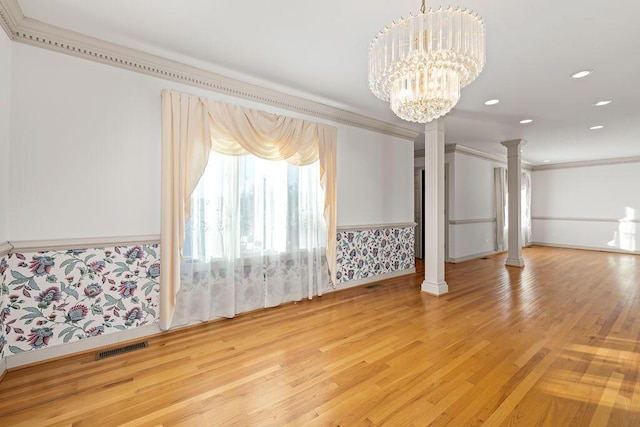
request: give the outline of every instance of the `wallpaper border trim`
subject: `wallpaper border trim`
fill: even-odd
[[[21,9],[16,0],[0,0],[0,22],[11,39],[22,43],[70,55],[183,84],[279,107],[288,110],[413,141],[420,133],[409,128],[380,120],[311,100],[277,91],[211,72],[173,60],[61,28],[23,16]]]
[[[359,231],[375,229],[382,229],[401,228],[414,227],[418,224],[414,222],[408,222],[404,223],[397,223],[377,224],[355,225],[349,225],[337,226],[337,232],[352,231]]]
[[[640,219],[628,219],[606,218],[602,218],[568,217],[556,217],[536,216],[532,216],[531,220],[550,221],[565,221],[588,222],[597,222],[618,223],[622,222],[629,223],[640,223]]]
[[[78,353],[96,351],[100,348],[110,346],[124,342],[151,336],[162,333],[158,323],[153,324],[122,331],[118,331],[118,333],[102,335],[82,340],[39,349],[36,351],[31,351],[15,354],[9,354],[5,356],[6,366],[7,370],[50,361]]]
[[[150,244],[160,244],[160,235],[142,235],[140,236],[100,237],[88,238],[64,239],[44,240],[22,241],[8,242],[11,247],[10,252],[29,252],[56,251],[81,248],[86,249],[109,247]]]

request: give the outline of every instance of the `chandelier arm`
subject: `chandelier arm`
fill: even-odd
[[[426,11],[426,9],[425,0],[422,0],[421,12],[422,13],[424,14]]]

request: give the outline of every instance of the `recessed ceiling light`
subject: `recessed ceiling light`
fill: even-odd
[[[523,124],[527,124],[533,122],[533,120],[531,119],[526,119],[522,120],[518,123]]]
[[[589,75],[594,71],[592,70],[583,70],[581,71],[580,71],[571,75],[572,78],[577,79],[585,77]]]
[[[613,101],[611,100],[601,100],[603,101],[599,101],[591,105],[598,107],[599,106],[604,106],[609,104]]]
[[[484,104],[488,106],[498,104],[500,101],[497,99],[492,99],[490,100],[486,100]]]
[[[551,161],[547,159],[542,161],[544,162],[542,163],[548,163]]]
[[[590,127],[590,130],[598,130],[604,128],[604,126],[600,125],[596,125],[598,126],[594,126]]]

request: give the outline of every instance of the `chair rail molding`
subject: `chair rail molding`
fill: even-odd
[[[369,130],[396,137],[413,141],[419,133],[411,129],[342,109],[238,80],[169,59],[58,27],[24,16],[16,0],[0,0],[0,22],[11,39],[18,42],[54,51],[172,81],[274,106],[307,115]]]
[[[134,245],[151,244],[160,244],[160,235],[142,235],[140,236],[99,237],[91,238],[61,239],[51,240],[15,241],[6,243],[10,246],[8,252],[19,253],[30,253],[46,251],[56,251],[82,248],[84,249]],[[3,246],[0,244],[0,252]]]

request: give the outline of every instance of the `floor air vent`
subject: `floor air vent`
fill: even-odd
[[[118,355],[126,353],[148,347],[148,341],[144,341],[138,343],[132,344],[117,348],[107,350],[100,352],[96,354],[95,360],[99,360]]]
[[[381,284],[377,283],[378,284],[373,284],[365,286],[366,289],[373,289],[381,286]]]

